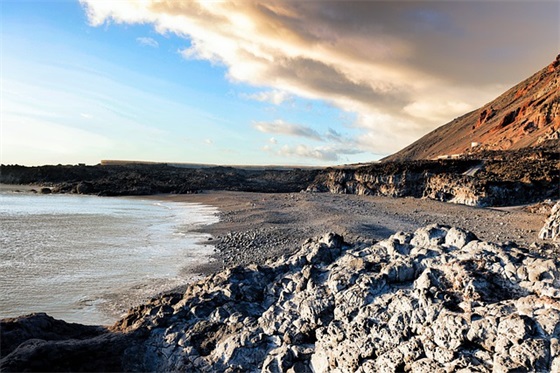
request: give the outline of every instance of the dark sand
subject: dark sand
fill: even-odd
[[[208,191],[197,194],[140,196],[134,198],[199,203],[216,207],[220,210],[220,222],[199,228],[200,232],[211,234],[215,238],[207,242],[217,246],[214,260],[198,269],[204,275],[225,267],[254,262],[262,264],[269,258],[274,258],[295,252],[306,239],[330,232],[341,234],[348,243],[367,242],[383,239],[398,231],[412,232],[423,226],[435,223],[463,228],[472,232],[481,240],[499,243],[511,241],[522,247],[535,248],[542,251],[543,241],[538,239],[538,233],[542,227],[549,211],[532,212],[522,206],[502,208],[481,208],[408,197],[398,198],[371,196],[343,195],[327,193],[283,193],[273,194],[241,192]],[[27,192],[40,190],[40,186],[0,184],[0,191],[12,191]],[[544,249],[545,256],[554,254]]]
[[[480,239],[498,243],[512,241],[527,249],[535,242],[542,244],[537,235],[547,216],[542,214],[532,213],[521,207],[513,207],[501,209],[472,207],[423,199],[341,195],[326,193],[302,193],[270,194],[221,191],[187,195],[161,195],[149,197],[169,201],[192,202],[215,206],[220,210],[220,222],[200,228],[200,231],[211,234],[218,249],[215,256],[217,261],[199,270],[204,273],[212,272],[223,267],[254,262],[261,264],[270,258],[292,253],[308,238],[330,232],[340,233],[348,243],[367,242],[383,239],[398,231],[412,232],[425,225],[435,223],[460,227],[471,231]]]

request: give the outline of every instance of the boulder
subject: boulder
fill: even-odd
[[[549,217],[546,221],[543,227],[539,233],[539,239],[548,239],[556,241],[560,241],[560,202],[557,202],[552,209]]]

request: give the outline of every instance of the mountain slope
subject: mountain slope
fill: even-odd
[[[476,110],[459,117],[429,133],[412,144],[394,154],[383,159],[383,161],[398,161],[407,160],[430,159],[485,150],[502,150],[517,149],[539,145],[544,141],[552,139],[558,140],[560,133],[560,54],[555,61],[529,78],[510,89],[493,101]]]

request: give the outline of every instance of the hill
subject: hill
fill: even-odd
[[[466,114],[436,129],[400,151],[383,159],[383,161],[397,161],[444,158],[467,153],[475,153],[486,150],[511,150],[537,146],[548,140],[558,140],[560,136],[560,54],[554,62],[504,93],[493,101],[476,110]]]

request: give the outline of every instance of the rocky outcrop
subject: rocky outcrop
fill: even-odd
[[[345,194],[374,195],[397,197],[405,197],[428,198],[441,201],[476,206],[504,206],[538,202],[548,198],[556,199],[560,197],[558,187],[560,180],[558,152],[552,147],[542,149],[499,152],[487,152],[478,155],[481,157],[450,160],[396,162],[379,163],[355,168],[331,168],[321,172],[306,190],[310,192],[327,192]]]
[[[413,234],[400,232],[374,244],[346,244],[341,237],[332,233],[306,242],[296,254],[272,261],[263,266],[252,265],[232,268],[190,285],[183,294],[168,294],[133,310],[113,327],[110,335],[136,336],[135,343],[128,342],[120,354],[123,370],[142,371],[355,372],[432,372],[436,371],[491,372],[531,371],[557,372],[560,368],[560,277],[558,261],[533,254],[524,248],[479,241],[472,233],[454,227],[431,225],[418,230]],[[18,359],[20,368],[25,368],[20,352],[21,346],[2,360],[2,369]]]
[[[106,327],[79,325],[57,320],[43,313],[39,313],[12,319],[3,319],[0,326],[1,336],[1,354],[0,371],[5,372],[38,371],[118,371],[122,369],[121,357],[124,350],[133,348],[135,341],[139,340],[134,333],[125,334],[109,332]]]
[[[553,207],[551,211],[550,215],[545,224],[539,233],[539,239],[549,239],[553,240],[558,241],[560,240],[560,202],[557,202]]]

